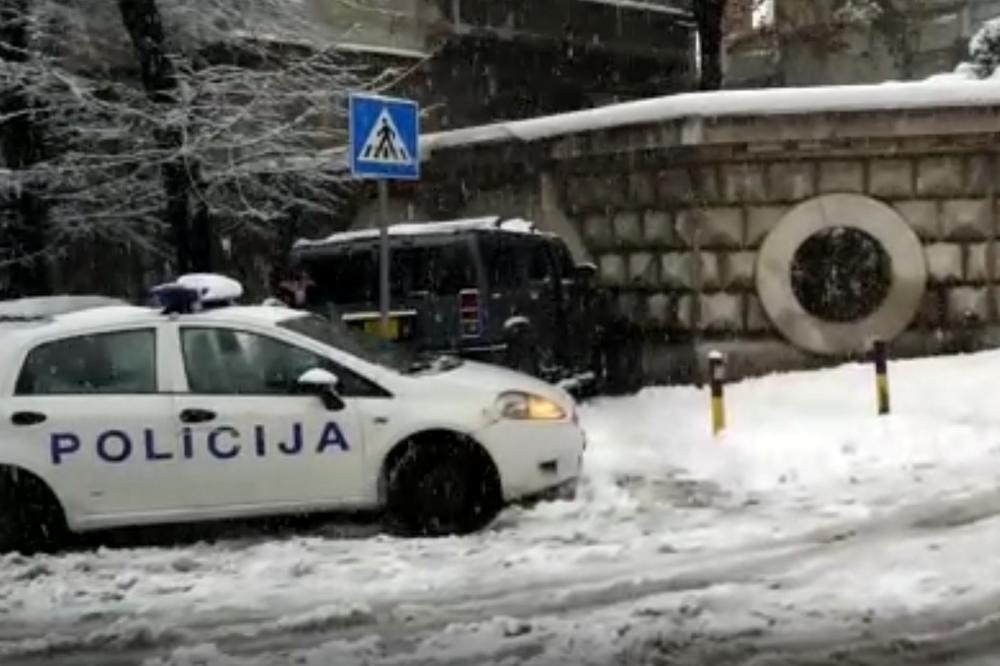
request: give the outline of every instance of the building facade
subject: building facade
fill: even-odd
[[[729,35],[726,48],[727,88],[868,83],[892,80],[915,80],[953,70],[966,57],[968,42],[985,20],[1000,16],[1000,0],[768,0],[731,0]]]
[[[567,111],[690,89],[695,82],[695,36],[689,0],[650,0],[623,2],[615,0],[548,0],[539,3],[520,0],[359,0],[350,4],[328,0],[312,0],[317,15],[343,33],[342,48],[392,60],[400,70],[398,89],[423,101],[427,126],[446,128]]]

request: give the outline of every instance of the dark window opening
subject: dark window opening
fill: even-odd
[[[791,267],[791,282],[794,294],[804,309],[812,315],[826,321],[842,323],[857,321],[871,315],[881,306],[888,294],[892,283],[892,260],[878,241],[865,231],[849,227],[834,227],[816,233],[804,241],[794,255]]]

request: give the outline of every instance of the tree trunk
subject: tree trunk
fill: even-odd
[[[184,135],[180,128],[167,128],[157,137],[161,147],[179,154],[162,167],[164,189],[167,200],[166,216],[173,233],[176,269],[180,273],[211,270],[211,231],[207,210],[196,194],[195,189],[198,178],[198,165],[189,163],[179,153],[184,141]],[[161,13],[155,0],[117,0],[123,23],[130,36],[140,66],[143,84],[151,100],[166,107],[176,104],[173,93],[180,87],[175,67],[170,57]]]
[[[13,297],[48,294],[51,288],[45,257],[47,214],[44,198],[37,192],[35,183],[10,184],[7,188],[0,181],[0,258],[13,262],[7,267],[8,283],[5,295]],[[5,167],[15,174],[40,161],[43,156],[42,134],[36,119],[40,111],[30,97],[22,80],[15,79],[10,89],[0,89],[0,118],[8,118],[0,123],[0,153]],[[15,64],[28,62],[28,27],[29,0],[0,0],[0,63]]]
[[[701,71],[700,89],[705,90],[718,90],[722,85],[723,81],[722,60],[723,22],[726,0],[695,0],[693,9],[695,16],[700,43]]]

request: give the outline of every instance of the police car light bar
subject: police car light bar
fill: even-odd
[[[175,282],[154,287],[152,291],[155,301],[163,310],[163,314],[187,314],[205,309],[223,307],[234,304],[243,294],[243,287],[239,282],[225,276],[215,274],[201,273],[180,276]]]

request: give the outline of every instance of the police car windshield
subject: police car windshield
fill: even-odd
[[[335,318],[328,318],[315,314],[304,314],[279,322],[279,326],[358,357],[371,363],[377,364],[405,374],[435,370],[450,369],[440,363],[408,351],[395,344],[382,342],[373,336],[353,331]]]

